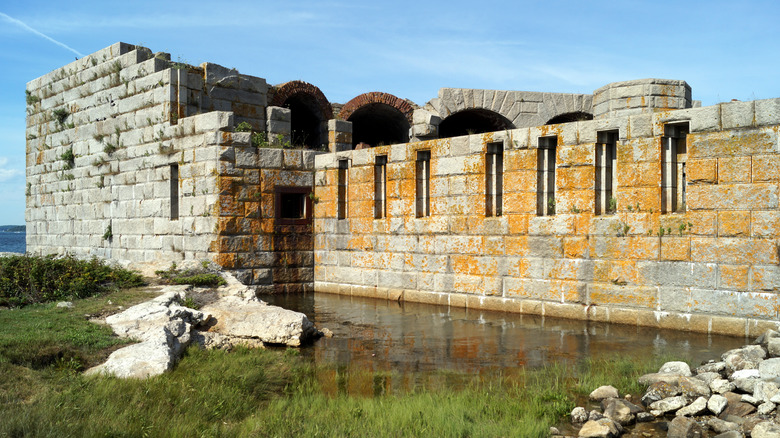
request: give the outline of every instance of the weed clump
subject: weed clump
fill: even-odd
[[[168,270],[159,270],[155,272],[160,278],[163,283],[177,285],[192,285],[198,287],[215,287],[228,284],[220,275],[205,268],[179,270],[174,262]]]
[[[42,256],[19,255],[0,258],[0,306],[18,307],[38,303],[87,297],[123,288],[139,286],[144,284],[142,277],[138,273],[121,268],[112,267],[95,258],[88,260],[80,260],[70,256],[58,258],[52,255]]]

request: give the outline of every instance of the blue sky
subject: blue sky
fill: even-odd
[[[24,223],[25,83],[74,60],[77,52],[86,55],[120,41],[171,53],[173,59],[195,64],[209,61],[266,79],[272,85],[297,78],[317,85],[331,102],[344,102],[367,91],[385,91],[422,105],[435,96],[440,87],[456,87],[588,93],[610,82],[651,77],[686,80],[693,87],[693,98],[709,105],[733,99],[746,100],[780,97],[778,44],[780,40],[780,2],[770,1],[537,1],[327,1],[254,1],[219,4],[213,1],[47,2],[33,1],[0,3],[0,147],[0,224]]]

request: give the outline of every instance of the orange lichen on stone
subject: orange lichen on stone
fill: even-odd
[[[719,267],[719,287],[726,289],[743,291],[748,289],[749,268],[748,265],[729,265],[721,264]]]
[[[724,237],[742,237],[750,235],[751,224],[750,220],[751,216],[749,211],[722,211],[718,213],[718,235]]]
[[[718,183],[721,184],[728,183],[751,182],[751,176],[752,162],[751,157],[727,157],[727,158],[718,158]]]

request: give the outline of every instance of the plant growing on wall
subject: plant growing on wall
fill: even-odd
[[[53,110],[53,114],[56,120],[59,124],[61,126],[63,126],[65,121],[70,114],[67,109],[63,108]]]
[[[73,168],[75,164],[75,156],[71,147],[62,154],[60,155],[60,159],[65,162],[64,166],[64,169],[68,170]]]
[[[608,211],[610,213],[614,213],[617,209],[617,200],[615,197],[611,197],[609,200]]]
[[[41,100],[36,96],[32,94],[29,90],[25,90],[26,97],[26,101],[27,105],[33,105]]]
[[[252,125],[245,121],[243,121],[237,125],[234,129],[234,132],[248,132],[252,131]]]
[[[106,229],[102,237],[103,239],[104,240],[111,241],[113,237],[112,228],[111,224],[109,224]]]

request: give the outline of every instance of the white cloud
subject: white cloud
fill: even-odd
[[[24,178],[24,171],[20,169],[16,168],[8,168],[8,158],[4,157],[0,157],[0,183],[14,182],[18,183],[17,178]]]

